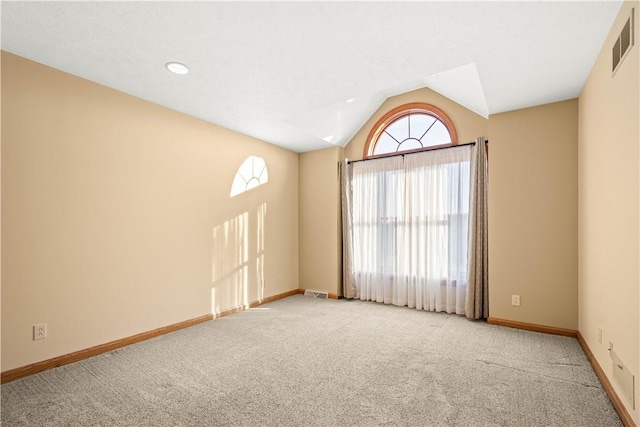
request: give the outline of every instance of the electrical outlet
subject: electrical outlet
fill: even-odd
[[[520,295],[512,295],[512,305],[515,306],[520,306]]]
[[[602,344],[602,336],[603,332],[601,327],[599,328],[598,329],[598,343],[601,344]]]
[[[37,324],[33,326],[33,340],[37,340],[44,339],[47,337],[47,325],[48,324],[45,323],[41,324]]]

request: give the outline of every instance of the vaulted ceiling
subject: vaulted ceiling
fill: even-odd
[[[387,97],[427,86],[483,116],[578,97],[622,2],[616,1],[452,2],[269,2],[1,2],[1,49],[52,67],[297,152],[303,152],[338,145],[343,147]],[[183,76],[169,73],[164,65],[172,60],[186,64],[191,72]]]

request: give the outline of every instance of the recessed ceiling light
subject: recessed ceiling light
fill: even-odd
[[[355,98],[350,98],[352,99],[348,99],[347,102],[350,103],[354,102],[355,100]]]
[[[181,63],[177,62],[169,62],[164,66],[170,71],[176,74],[178,74],[182,75],[186,74],[190,71],[189,70],[187,66]]]

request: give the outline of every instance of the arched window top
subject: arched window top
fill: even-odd
[[[268,182],[268,171],[264,159],[256,156],[250,156],[242,163],[235,176],[231,189],[230,198],[245,192]]]
[[[365,145],[364,158],[388,156],[403,153],[427,150],[432,148],[457,144],[457,134],[452,122],[444,112],[435,106],[424,103],[411,103],[394,108],[379,119],[370,132]]]

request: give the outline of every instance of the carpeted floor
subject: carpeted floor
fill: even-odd
[[[516,330],[468,320],[464,317],[356,301],[325,300],[295,296],[6,384],[1,387],[2,426],[428,426],[556,426],[603,427],[623,425],[575,339]]]

